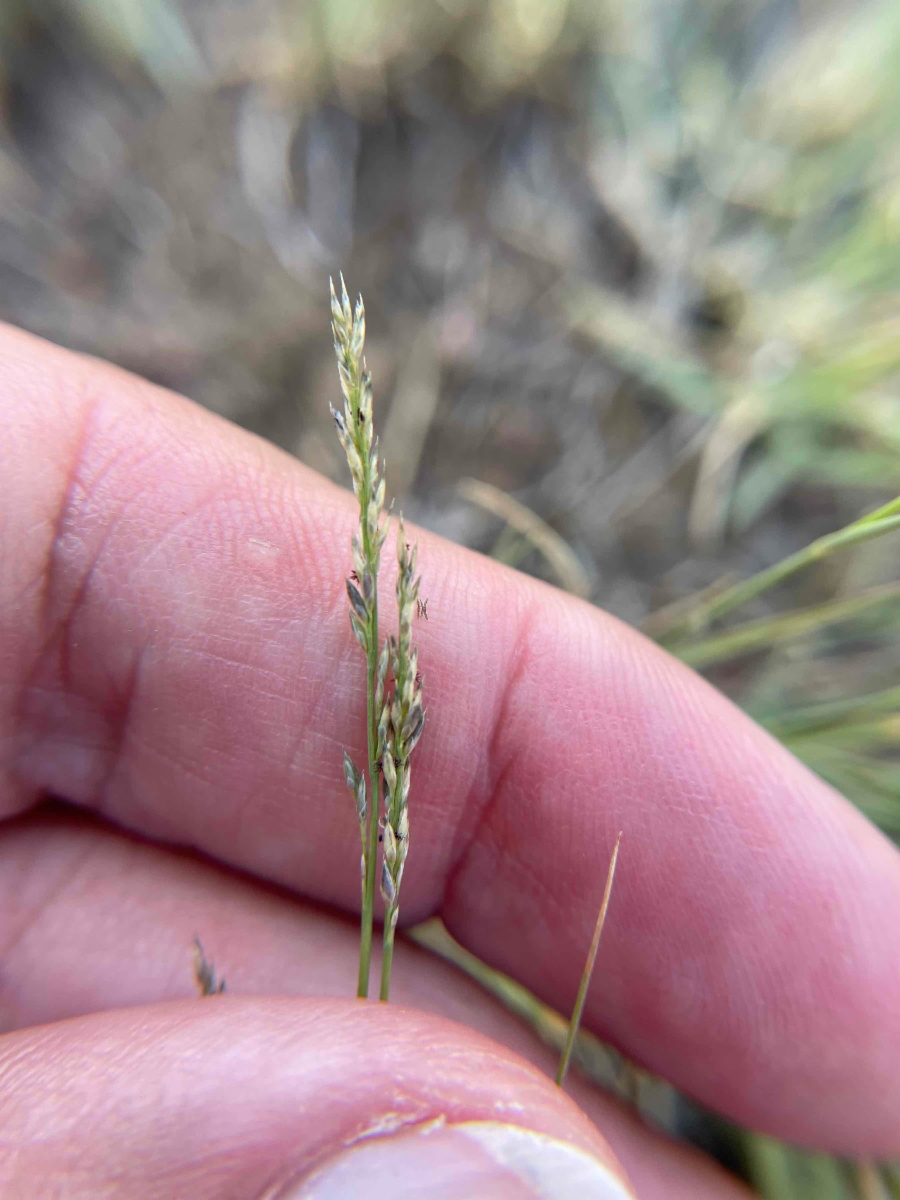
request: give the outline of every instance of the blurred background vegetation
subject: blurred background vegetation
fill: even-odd
[[[0,316],[63,344],[97,354],[171,387],[279,443],[321,472],[344,481],[327,405],[334,392],[325,278],[340,268],[367,300],[372,366],[391,491],[415,521],[576,592],[640,627],[706,674],[894,837],[900,837],[899,510],[888,506],[866,529],[852,523],[900,492],[900,12],[896,0],[188,0],[3,0],[0,24]],[[585,1035],[580,1064],[670,1130],[708,1147],[771,1200],[900,1197],[900,1174],[798,1152],[713,1120]],[[513,984],[487,971],[430,926],[418,936],[458,961],[551,1039],[559,1037],[559,1021]]]

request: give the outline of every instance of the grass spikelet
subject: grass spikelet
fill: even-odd
[[[194,978],[198,993],[202,997],[224,993],[226,989],[225,979],[217,977],[214,963],[208,959],[199,938],[195,936],[192,946],[192,961]]]

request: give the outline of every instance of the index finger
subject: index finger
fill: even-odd
[[[616,830],[624,829],[623,856],[587,1021],[637,1059],[738,1120],[790,1137],[857,1153],[900,1149],[900,1087],[894,1067],[900,1047],[900,874],[896,852],[877,831],[706,684],[630,629],[586,605],[424,533],[419,535],[430,618],[418,631],[430,723],[417,754],[411,801],[412,843],[401,907],[405,921],[440,912],[460,941],[565,1010],[574,996]],[[342,744],[362,758],[365,699],[359,651],[348,627],[343,583],[354,516],[352,498],[265,444],[142,381],[7,330],[0,337],[5,495],[0,521],[0,655],[5,812],[16,812],[46,791],[98,810],[130,828],[203,851],[324,901],[352,909],[358,903],[358,833],[339,767]]]

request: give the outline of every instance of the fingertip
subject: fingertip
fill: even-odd
[[[420,1159],[437,1178],[449,1171],[446,1139],[395,1142],[428,1128],[453,1128],[475,1171],[524,1186],[558,1168],[597,1187],[580,1194],[611,1199],[628,1196],[623,1174],[606,1142],[577,1106],[533,1066],[474,1031],[411,1009],[349,1001],[227,996],[104,1013],[10,1035],[2,1041],[4,1096],[0,1101],[0,1129],[14,1194],[28,1184],[32,1195],[45,1194],[49,1181],[77,1169],[89,1195],[133,1196],[153,1194],[164,1182],[168,1196],[218,1197],[224,1178],[238,1195],[274,1194],[275,1184],[296,1186],[330,1162],[338,1180],[349,1170],[386,1173],[385,1161]],[[348,1147],[365,1144],[347,1168],[339,1166]]]

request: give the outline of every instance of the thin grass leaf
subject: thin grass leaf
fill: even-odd
[[[795,464],[782,461],[776,454],[768,454],[742,469],[741,476],[735,486],[729,517],[730,528],[739,533],[749,529],[757,520],[780,500],[796,481],[801,472]]]
[[[653,387],[678,407],[708,416],[720,412],[726,405],[728,394],[726,387],[700,360],[682,347],[670,344],[660,329],[648,329],[646,314],[621,300],[618,296],[598,288],[583,288],[563,297],[563,307],[571,329],[601,344],[609,355],[636,378]]]
[[[783,742],[792,749],[803,745],[820,743],[832,747],[849,750],[858,754],[888,752],[900,749],[900,715],[896,714],[872,720],[858,720],[835,724],[825,729],[815,730],[782,738]]]
[[[587,994],[594,968],[611,895],[622,835],[621,830],[617,837],[610,862],[602,901],[573,1011],[570,1020],[566,1039],[560,1059],[556,1076],[556,1084],[561,1087],[565,1078],[580,1025]]]
[[[783,615],[751,621],[716,636],[683,646],[669,645],[669,651],[693,668],[702,668],[716,662],[763,649],[815,632],[831,624],[852,619],[880,605],[897,601],[900,597],[900,584],[890,584],[868,590],[854,597],[796,610]]]
[[[769,398],[757,388],[748,387],[736,394],[715,423],[701,452],[688,517],[688,532],[691,543],[700,546],[716,545],[725,529],[741,462],[745,451],[772,423],[773,413]]]
[[[900,1200],[900,1165],[894,1164],[884,1164],[882,1167],[882,1178],[892,1200]]]
[[[743,1135],[743,1147],[749,1178],[763,1200],[802,1200],[794,1186],[788,1154],[785,1146],[771,1138],[745,1131]]]
[[[141,62],[151,77],[164,90],[174,89],[187,83],[195,85],[203,81],[207,73],[198,47],[177,5],[167,0],[69,0],[69,6],[90,35],[114,60],[129,58]]]
[[[459,944],[448,932],[439,918],[432,918],[408,930],[406,934],[411,940],[455,966],[502,1003],[506,1009],[526,1022],[541,1041],[560,1055],[564,1047],[569,1024],[563,1016],[542,1002],[520,983],[489,966]],[[675,1133],[684,1104],[670,1084],[637,1068],[588,1030],[579,1029],[572,1054],[572,1062],[576,1063],[584,1076],[639,1110],[645,1118],[659,1128]]]
[[[744,1153],[750,1178],[763,1200],[859,1200],[850,1187],[843,1168],[839,1161],[827,1155],[802,1151],[785,1145],[772,1138],[743,1130],[742,1140]]]
[[[682,624],[669,632],[662,640],[664,645],[669,645],[673,639],[700,632],[716,619],[777,585],[808,565],[827,558],[838,551],[900,529],[900,497],[883,507],[888,510],[887,515],[879,516],[880,509],[839,530],[815,540],[801,550],[729,589],[696,608]]]
[[[870,694],[831,701],[769,715],[757,713],[751,713],[758,722],[776,736],[782,739],[797,735],[823,730],[850,720],[860,720],[900,711],[900,686]]]
[[[856,1165],[857,1186],[859,1190],[860,1200],[890,1200],[882,1174],[874,1163],[870,1160],[860,1160]]]
[[[704,588],[672,601],[651,613],[641,624],[640,628],[647,636],[668,647],[670,638],[675,636],[677,630],[682,628],[695,610],[713,598],[722,594],[735,584],[735,574],[730,572],[715,580]]]
[[[499,517],[543,555],[561,586],[571,593],[584,598],[589,595],[590,585],[583,567],[569,545],[542,519],[520,502],[501,490],[483,481],[466,478],[457,483],[457,490],[468,501]]]
[[[838,747],[810,739],[799,738],[785,743],[793,754],[849,799],[875,824],[896,841],[900,840],[900,764],[867,758]]]
[[[858,520],[856,525],[864,525],[883,520],[890,517],[900,514],[900,495],[884,505]]]
[[[800,1194],[811,1200],[856,1200],[844,1165],[837,1159],[825,1154],[811,1153],[789,1148],[789,1155],[791,1159],[794,1176],[800,1189]]]

